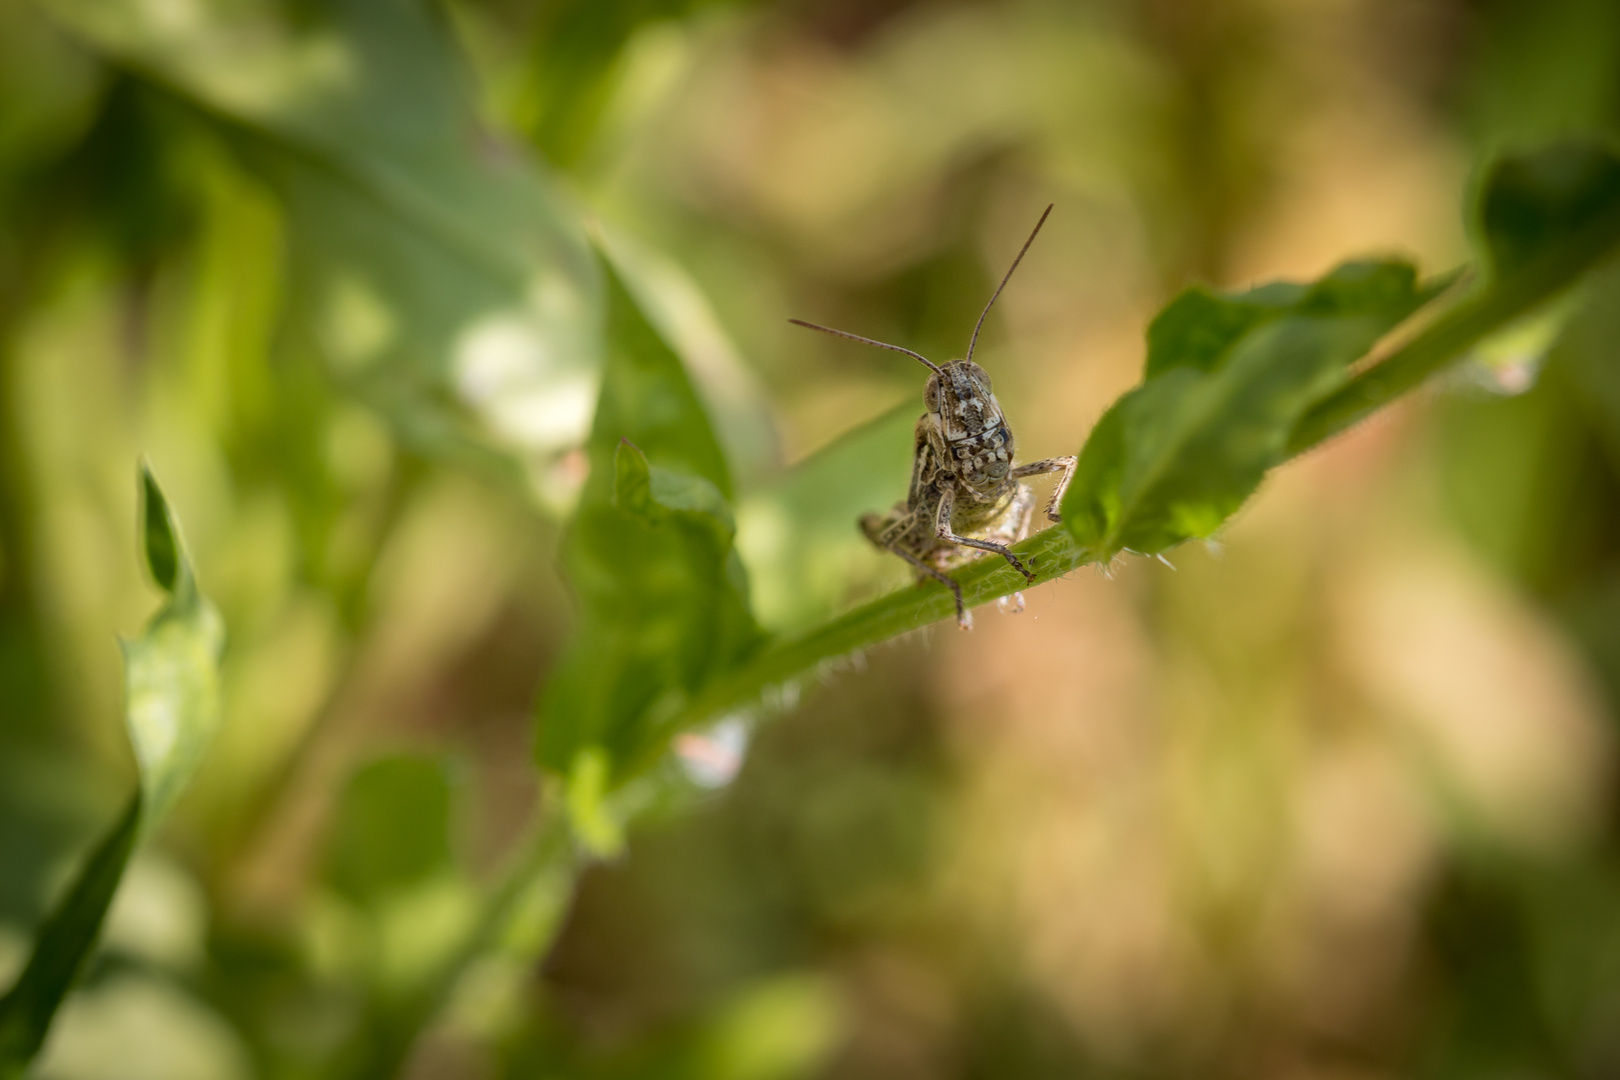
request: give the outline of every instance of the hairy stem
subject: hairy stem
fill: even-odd
[[[1309,411],[1295,429],[1288,445],[1290,458],[1343,431],[1466,356],[1478,343],[1566,290],[1620,248],[1620,213],[1612,214],[1552,257],[1462,300],[1382,362],[1363,373]],[[798,635],[770,643],[749,662],[714,681],[665,722],[669,733],[697,726],[758,703],[771,689],[800,681],[830,661],[953,615],[953,600],[945,588],[929,583],[898,590]],[[1029,584],[1000,558],[980,560],[954,573],[972,607],[1065,575],[1094,560],[1092,554],[1059,525],[1012,548],[1034,569],[1035,581]]]
[[[714,681],[665,722],[670,734],[754,705],[768,690],[802,679],[828,662],[955,615],[953,597],[943,586],[930,582],[903,588],[850,611],[801,634],[771,642],[745,664]],[[953,572],[970,608],[1063,576],[1095,560],[1088,549],[1079,545],[1067,530],[1058,525],[1012,547],[1035,576],[1030,582],[999,557],[983,558]]]

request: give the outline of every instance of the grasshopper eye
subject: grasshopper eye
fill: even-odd
[[[970,370],[974,379],[981,384],[986,391],[993,390],[991,378],[983,368],[976,364],[970,364]]]
[[[925,388],[925,407],[930,412],[938,412],[940,405],[940,388],[938,376],[930,376]]]

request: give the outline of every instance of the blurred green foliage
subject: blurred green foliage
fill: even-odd
[[[1604,777],[1620,689],[1620,401],[1613,249],[1620,240],[1620,16],[1599,0],[1318,4],[900,0],[867,3],[0,0],[0,980],[0,1072],[28,1061],[81,969],[35,1069],[43,1077],[607,1076],[1506,1075],[1608,1076],[1620,1059],[1620,819]],[[1029,457],[1084,450],[1064,523],[1024,543],[1044,583],[1099,562],[1121,580],[1043,586],[1023,621],[984,620],[972,639],[899,640],[949,614],[950,598],[864,546],[852,519],[902,495],[919,385],[914,369],[788,334],[791,313],[943,354],[999,275],[1010,223],[1055,192],[1061,209],[980,349]],[[166,604],[118,659],[110,643],[151,604],[123,554],[134,539]],[[144,453],[186,513],[188,548],[147,472],[136,532],[125,477]],[[988,559],[960,572],[974,604],[1006,597],[1023,579]],[[1186,544],[1174,580],[1128,558],[1217,534],[1228,561]],[[1401,398],[1402,407],[1281,473],[1267,473]],[[1473,275],[1417,278],[1465,259],[1464,225],[1474,230]],[[135,763],[109,720],[123,698]],[[175,803],[157,844],[136,844]]]
[[[540,715],[539,758],[544,766],[564,775],[580,766],[582,753],[599,752],[611,773],[660,749],[648,742],[649,719],[671,697],[689,694],[745,657],[759,636],[749,610],[744,569],[732,548],[735,528],[727,501],[732,489],[730,470],[679,358],[638,311],[617,278],[610,280],[608,357],[588,450],[590,473],[563,548],[563,566],[584,607],[582,625],[546,689]]]
[[[451,780],[441,763],[418,757],[400,756],[372,761],[350,778],[334,820],[328,846],[329,878],[336,890],[359,904],[369,904],[416,883],[451,864]]]

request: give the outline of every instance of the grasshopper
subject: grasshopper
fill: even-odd
[[[1027,536],[1035,503],[1034,492],[1019,479],[1061,472],[1044,512],[1051,521],[1060,522],[1059,507],[1076,465],[1075,456],[1053,457],[1017,466],[1014,460],[1014,438],[992,389],[990,376],[971,360],[983,322],[1053,208],[1049,205],[986,305],[974,329],[965,358],[940,366],[912,350],[796,319],[788,320],[797,325],[909,355],[931,370],[924,393],[926,411],[915,426],[912,474],[907,498],[885,514],[870,513],[860,518],[859,528],[873,544],[906,560],[920,582],[932,578],[952,590],[958,626],[969,630],[973,622],[959,583],[946,572],[970,561],[978,550],[1000,555],[1031,584],[1035,575],[1009,547]],[[1015,610],[1023,610],[1022,593],[1014,593]]]

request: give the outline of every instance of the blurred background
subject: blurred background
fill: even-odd
[[[971,635],[944,628],[875,649],[759,729],[736,778],[586,874],[548,950],[543,928],[472,970],[408,1063],[410,1077],[689,1077],[1596,1078],[1620,1075],[1620,808],[1613,777],[1620,680],[1620,281],[1612,272],[1558,312],[1492,344],[1468,370],[1279,472],[1213,546],[1074,575],[1031,592],[1022,616],[983,610]],[[156,601],[135,560],[135,461],[144,453],[165,485],[229,628],[226,725],[176,818],[131,869],[98,960],[60,1021],[37,1073],[59,1079],[325,1077],[368,1034],[368,1005],[411,977],[511,849],[536,799],[532,702],[574,619],[554,556],[579,457],[550,457],[524,481],[409,438],[336,368],[307,303],[312,249],[388,238],[310,234],[240,140],[170,79],[198,57],[118,57],[47,5],[0,1],[0,980],[20,967],[33,926],[133,782],[120,716],[119,634],[133,635]],[[487,153],[544,162],[565,198],[672,276],[715,392],[756,402],[769,427],[732,440],[742,536],[761,620],[782,630],[904,578],[839,519],[817,543],[818,602],[775,572],[769,478],[861,424],[921,401],[916,364],[787,326],[794,315],[951,358],[1044,204],[1057,209],[990,321],[980,352],[1028,458],[1075,452],[1093,420],[1139,375],[1146,321],[1182,286],[1314,277],[1354,254],[1402,254],[1437,273],[1468,259],[1463,203],[1478,161],[1494,149],[1620,125],[1620,6],[1609,0],[451,0],[427,24],[454,47],[453,76],[492,136]],[[263,4],[152,0],[116,5],[185,48],[187,22]],[[360,121],[403,130],[429,122],[407,97]],[[322,4],[273,6],[287,26],[319,26]],[[852,480],[900,496],[905,462]],[[357,292],[347,327],[364,342],[375,313]]]

